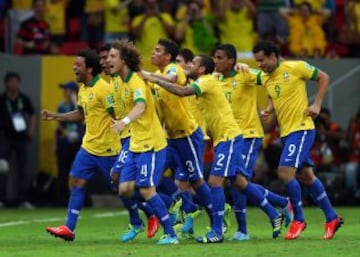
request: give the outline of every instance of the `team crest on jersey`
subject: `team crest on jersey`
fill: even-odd
[[[310,70],[314,70],[316,68],[314,66],[308,63],[305,63],[305,67]]]
[[[115,90],[117,91],[119,87],[119,86],[118,82],[115,82],[114,85]]]
[[[94,96],[93,92],[92,94],[91,92],[89,95],[89,100],[93,100]]]
[[[128,89],[124,89],[124,96],[127,96],[125,97],[129,96],[129,90]]]
[[[232,82],[232,87],[235,88],[236,88],[237,84],[237,82],[238,81],[234,80]]]
[[[284,80],[287,81],[288,81],[289,77],[289,73],[288,72],[284,72],[283,75]]]
[[[137,89],[134,93],[134,97],[137,98],[143,97],[142,96],[142,94],[140,89]]]

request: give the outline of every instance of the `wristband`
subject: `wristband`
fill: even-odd
[[[131,119],[127,116],[126,117],[122,119],[122,123],[123,122],[127,125],[131,123]]]

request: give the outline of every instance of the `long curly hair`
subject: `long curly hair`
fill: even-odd
[[[134,71],[140,71],[141,60],[140,55],[133,43],[127,40],[115,40],[112,45],[112,49],[113,48],[118,50],[120,54],[120,58],[129,68],[130,69]]]

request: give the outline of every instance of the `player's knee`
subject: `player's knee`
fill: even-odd
[[[131,198],[132,197],[134,193],[134,189],[131,185],[127,183],[124,183],[119,185],[119,195],[127,198]]]
[[[285,184],[289,182],[290,181],[295,178],[296,169],[291,167],[279,167],[278,172],[278,178]]]
[[[85,186],[87,182],[87,180],[79,178],[73,178],[75,177],[71,178],[71,183],[72,187],[78,187],[80,188],[85,187]]]
[[[111,172],[111,175],[110,173],[112,183],[115,185],[119,183],[120,175],[120,173],[115,172]]]
[[[141,195],[146,201],[152,198],[156,193],[156,188],[154,187],[147,187],[145,188],[140,188],[140,193]]]
[[[247,186],[248,185],[248,181],[247,178],[242,175],[238,174],[240,175],[237,175],[235,181],[234,180],[233,184],[235,187],[236,188],[240,190],[244,190]]]
[[[203,179],[198,179],[200,180],[192,181],[191,183],[191,187],[195,189],[199,187],[204,183],[205,183]]]
[[[222,177],[210,175],[208,182],[209,186],[212,187],[216,187],[223,186],[223,184],[224,178]]]
[[[312,168],[304,168],[302,171],[297,177],[298,178],[300,182],[306,186],[310,186],[315,181],[316,177],[313,172]]]

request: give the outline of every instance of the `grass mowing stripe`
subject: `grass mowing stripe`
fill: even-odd
[[[13,226],[26,225],[36,223],[44,223],[49,222],[60,221],[64,220],[64,217],[53,217],[51,218],[34,219],[26,220],[22,220],[12,221],[0,223],[0,228],[3,227],[9,227]],[[110,218],[110,217],[126,215],[128,211],[122,211],[118,212],[107,212],[93,215],[89,216],[83,216],[79,217],[82,219],[95,218]]]

